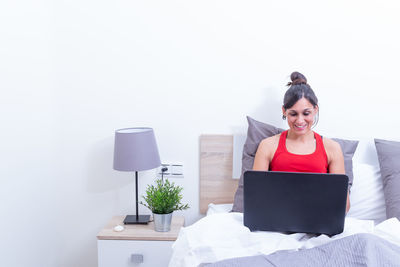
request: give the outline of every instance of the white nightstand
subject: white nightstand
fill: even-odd
[[[97,236],[98,254],[98,267],[108,267],[139,266],[141,267],[168,266],[169,261],[172,254],[172,243],[177,239],[179,231],[184,224],[184,217],[173,215],[170,232],[158,232],[154,231],[154,222],[142,225],[138,224],[134,225],[123,225],[124,216],[116,216],[101,230]],[[114,231],[115,225],[122,225],[126,228],[121,232]]]

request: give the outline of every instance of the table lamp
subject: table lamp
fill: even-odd
[[[127,215],[124,220],[124,224],[148,224],[151,215],[139,215],[138,208],[138,171],[148,170],[153,169],[161,165],[160,159],[154,133],[152,128],[146,128],[143,127],[139,128],[129,128],[119,129],[115,131],[114,159],[113,166],[114,169],[120,171],[135,171],[136,211],[136,215]]]

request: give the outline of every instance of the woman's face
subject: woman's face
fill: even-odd
[[[282,106],[283,115],[287,116],[287,121],[290,128],[292,130],[297,134],[304,134],[310,131],[312,126],[314,122],[314,119],[318,111],[318,106],[314,107],[307,99],[303,97],[297,101],[294,105],[286,110]]]

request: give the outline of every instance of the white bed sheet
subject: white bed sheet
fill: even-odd
[[[273,253],[279,250],[296,250],[310,248],[347,236],[359,233],[369,233],[374,234],[400,246],[400,222],[395,218],[387,220],[375,226],[373,220],[362,220],[350,217],[346,217],[344,231],[343,233],[330,237],[323,235],[317,236],[303,233],[289,234],[274,232],[261,231],[257,232],[251,232],[247,227],[243,226],[243,213],[229,213],[219,210],[220,211],[211,213],[194,224],[190,226],[182,228],[176,241],[173,245],[173,254],[169,266],[174,267],[198,266],[203,263],[209,263],[231,258]]]

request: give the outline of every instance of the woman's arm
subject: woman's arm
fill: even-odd
[[[253,166],[253,170],[264,171],[268,171],[270,162],[272,160],[271,151],[275,151],[276,149],[277,144],[275,144],[276,142],[276,137],[274,136],[265,139],[261,141],[258,147],[255,157]]]
[[[328,158],[328,172],[331,173],[341,174],[345,174],[345,170],[343,154],[340,145],[336,142],[330,139],[326,138],[324,138],[324,143],[326,150]],[[347,196],[346,213],[347,213],[350,207],[349,192],[347,192]]]
[[[268,146],[266,140],[268,139],[265,139],[261,141],[257,149],[253,165],[253,170],[264,171],[268,171],[269,167],[268,152]]]

